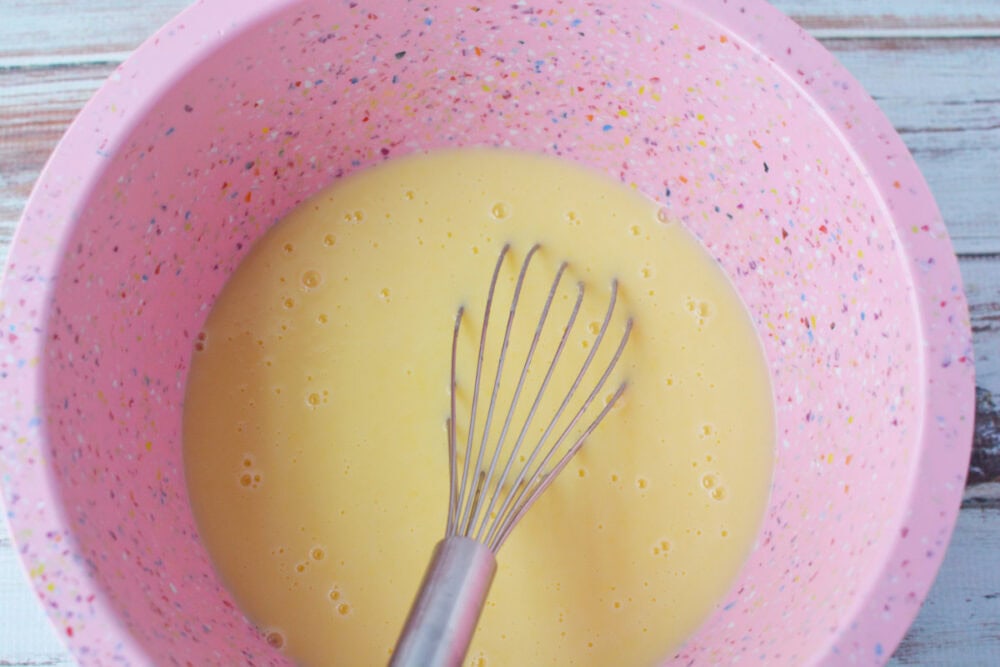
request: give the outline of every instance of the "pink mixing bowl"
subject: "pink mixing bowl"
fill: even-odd
[[[0,474],[10,528],[33,584],[60,634],[82,664],[268,665],[287,662],[242,615],[215,574],[197,535],[186,493],[181,456],[181,404],[193,341],[222,285],[256,238],[294,206],[342,175],[403,154],[446,146],[495,145],[554,154],[589,165],[649,193],[701,238],[737,286],[756,322],[770,363],[778,420],[773,492],[757,545],[729,596],[669,664],[878,664],[886,661],[916,613],[942,558],[959,506],[971,440],[973,383],[969,322],[956,261],[931,194],[899,137],[852,77],[800,29],[759,0],[504,3],[283,0],[201,2],[165,27],[123,64],[76,119],[34,190],[9,257],[0,306]]]

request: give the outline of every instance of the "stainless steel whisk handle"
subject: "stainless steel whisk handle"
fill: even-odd
[[[460,667],[465,657],[497,568],[495,554],[482,543],[468,537],[447,537],[438,543],[390,660],[389,667]]]
[[[465,307],[459,308],[454,327],[451,350],[451,413],[447,423],[450,485],[446,538],[438,543],[389,664],[393,667],[460,667],[465,658],[497,567],[495,555],[526,511],[548,487],[622,395],[627,385],[623,381],[588,425],[576,427],[603,391],[623,352],[633,326],[629,317],[620,341],[602,374],[575,412],[564,413],[574,401],[612,321],[618,294],[618,280],[612,280],[608,308],[574,380],[532,449],[521,448],[531,432],[532,422],[573,330],[583,300],[585,283],[577,281],[576,299],[552,356],[539,385],[520,428],[513,421],[544,326],[568,263],[559,266],[542,309],[503,422],[494,438],[489,437],[501,389],[504,364],[509,349],[515,315],[529,263],[541,246],[535,244],[526,255],[517,278],[498,355],[492,393],[484,392],[482,398],[488,401],[484,425],[479,428],[476,423],[489,324],[497,281],[510,246],[504,245],[493,271],[484,313],[466,431],[464,457],[459,457],[457,446],[456,373],[458,340]]]

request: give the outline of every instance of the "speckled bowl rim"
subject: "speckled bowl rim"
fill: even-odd
[[[963,376],[930,360],[930,352],[947,339],[971,341],[967,303],[961,290],[948,306],[955,319],[944,328],[931,314],[941,305],[933,302],[930,278],[913,269],[913,258],[919,253],[931,254],[939,261],[933,278],[961,285],[959,267],[931,193],[900,137],[875,103],[830,53],[796,24],[761,0],[745,0],[738,6],[725,0],[670,0],[740,36],[782,71],[844,140],[892,216],[892,193],[904,173],[925,222],[935,223],[940,233],[908,235],[900,218],[893,216],[908,261],[923,337],[924,416],[918,455],[910,480],[909,499],[900,512],[907,526],[932,524],[940,528],[932,555],[920,540],[907,539],[907,529],[900,530],[890,544],[878,570],[872,572],[848,620],[813,655],[812,663],[831,664],[860,648],[875,645],[875,662],[886,661],[915,617],[939,567],[958,514],[971,445],[974,410],[974,382],[971,370],[971,342],[961,362],[969,369]],[[30,263],[37,276],[55,276],[66,242],[83,205],[104,167],[104,159],[91,149],[95,137],[83,134],[83,127],[105,127],[107,143],[117,146],[175,82],[230,39],[230,35],[260,22],[294,4],[295,0],[245,0],[236,19],[225,1],[199,3],[182,12],[136,50],[127,61],[129,70],[144,74],[122,84],[114,73],[79,114],[53,153],[34,188],[11,247],[0,294],[0,324],[17,322],[21,345],[36,359],[42,359],[50,294],[46,286],[24,280],[17,267]],[[30,373],[5,403],[5,423],[30,425],[24,435],[0,434],[0,480],[8,509],[22,496],[49,500],[30,514],[5,512],[16,545],[17,535],[63,529],[67,524],[54,478],[45,462],[47,445],[39,424],[41,373]],[[120,636],[119,654],[141,663],[149,660],[102,597],[99,583],[90,576],[83,558],[71,561],[72,579],[91,589],[75,593],[93,594],[101,623],[93,623],[73,636],[60,636],[80,658],[88,633]],[[922,580],[907,582],[908,590],[918,592],[918,599],[895,609],[891,620],[879,622],[874,644],[869,620],[875,621],[894,592],[894,565],[913,559],[923,560]],[[852,85],[842,88],[809,89],[802,84],[803,72],[820,70]],[[62,223],[47,230],[45,245],[28,222],[43,200],[49,207],[44,216]],[[860,121],[880,142],[857,146],[845,129]],[[130,107],[113,118],[108,106],[123,84],[129,86]],[[946,411],[959,426],[946,432],[935,431],[930,406]],[[155,45],[169,35],[176,58],[161,58]],[[886,147],[896,158],[891,172],[885,165]],[[53,211],[49,194],[54,188],[62,190]],[[22,553],[25,574],[36,565]],[[44,583],[36,578],[32,582],[42,598]],[[63,172],[66,163],[73,163],[75,178]],[[940,494],[918,493],[916,489],[938,489]],[[15,468],[9,461],[29,462]]]

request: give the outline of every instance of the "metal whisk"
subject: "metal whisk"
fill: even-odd
[[[451,415],[447,425],[450,480],[450,495],[445,537],[437,545],[391,659],[389,667],[448,667],[460,665],[465,657],[497,567],[496,554],[518,522],[572,458],[626,390],[623,382],[597,415],[567,449],[563,447],[604,386],[621,357],[633,325],[628,318],[616,350],[599,379],[570,420],[553,439],[558,422],[575,397],[608,331],[617,301],[618,281],[612,281],[610,300],[600,329],[572,384],[533,449],[520,466],[514,466],[540,404],[569,339],[584,298],[584,283],[577,283],[577,298],[534,400],[501,469],[501,454],[551,307],[568,264],[561,264],[551,285],[496,442],[489,446],[489,437],[500,390],[512,330],[528,267],[540,246],[534,245],[525,257],[515,284],[480,443],[476,446],[476,420],[489,324],[498,277],[510,246],[503,246],[490,282],[480,339],[464,459],[459,470],[456,436],[456,356],[464,309],[460,307],[455,322],[451,354]]]

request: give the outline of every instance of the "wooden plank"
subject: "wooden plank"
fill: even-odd
[[[150,0],[140,3],[129,0],[0,0],[0,62],[41,63],[44,56],[51,62],[79,62],[80,56],[94,53],[119,54],[129,50],[189,4],[188,0]],[[827,36],[846,35],[927,34],[939,36],[980,34],[995,35],[1000,29],[1000,4],[992,0],[953,0],[949,2],[936,2],[932,0],[902,0],[875,2],[868,0],[773,0],[772,4],[814,33]]]
[[[972,322],[976,372],[977,400],[973,450],[967,484],[975,484],[986,481],[1000,481],[1000,255],[984,255],[961,258],[960,263]]]
[[[1000,552],[1000,484],[978,486],[974,492],[967,493],[951,544],[933,587],[917,618],[891,660],[890,665],[896,667],[907,665],[955,665],[984,666],[1000,664],[1000,568],[995,567],[996,554]]]
[[[4,521],[0,517],[0,666],[25,667],[31,666],[72,667],[72,663],[32,590],[25,582],[17,555],[7,534]],[[10,647],[16,647],[16,653],[9,653]]]
[[[931,187],[959,253],[1000,253],[1000,215],[995,194],[1000,190],[1000,40],[838,40],[824,42],[841,62],[873,96],[906,142]]]
[[[829,45],[868,90],[874,91],[877,101],[903,135],[936,196],[958,253],[1000,253],[1000,232],[995,194],[1000,188],[1000,40],[976,40],[953,42],[890,41],[888,46],[883,42],[833,40]],[[0,69],[0,122],[7,138],[0,147],[0,239],[9,237],[34,178],[69,121],[112,69],[111,65],[93,64],[75,67]],[[919,82],[899,74],[920,71]]]
[[[994,194],[1000,186],[1000,40],[936,41],[888,40],[833,40],[828,44],[868,90],[874,91],[877,101],[903,135],[937,198],[959,254],[1000,254],[1000,228]],[[77,67],[0,69],[0,125],[4,126],[6,139],[0,147],[0,164],[5,165],[0,180],[0,240],[9,238],[34,179],[68,122],[111,70],[111,65],[91,64]],[[917,83],[899,72],[921,72]]]
[[[6,248],[35,180],[57,142],[79,110],[112,71],[114,65],[92,65],[61,68],[39,68],[0,70],[0,135],[0,264],[6,258]]]
[[[0,0],[0,67],[23,58],[26,63],[43,62],[38,56],[46,56],[49,62],[73,63],[79,61],[80,54],[101,53],[121,53],[129,51],[189,4],[190,0],[88,0]]]
[[[903,136],[927,178],[943,212],[958,253],[1000,253],[1000,227],[996,223],[994,196],[1000,184],[1000,40],[873,40],[829,39],[825,43],[875,98]],[[7,67],[6,71],[0,58],[0,122],[17,134],[27,119],[17,117],[18,109],[31,109],[44,119],[36,125],[33,117],[22,148],[7,146],[0,156],[0,164],[8,165],[0,181],[0,239],[5,237],[19,214],[20,202],[66,122],[92,93],[121,54],[108,54],[109,63],[62,68]],[[146,17],[149,31],[159,17],[152,13]],[[105,10],[116,3],[108,0],[94,5]],[[900,76],[900,72],[918,72],[920,77]],[[91,60],[101,60],[101,54],[91,54]],[[1000,16],[1000,3],[991,3]],[[50,6],[51,2],[39,4],[40,10]],[[160,10],[170,4],[162,0]]]
[[[994,0],[896,0],[770,0],[772,4],[811,31],[845,30],[857,33],[892,30],[902,32],[930,29],[943,36],[956,29],[968,29],[974,31],[988,31],[1000,28],[1000,4]]]

